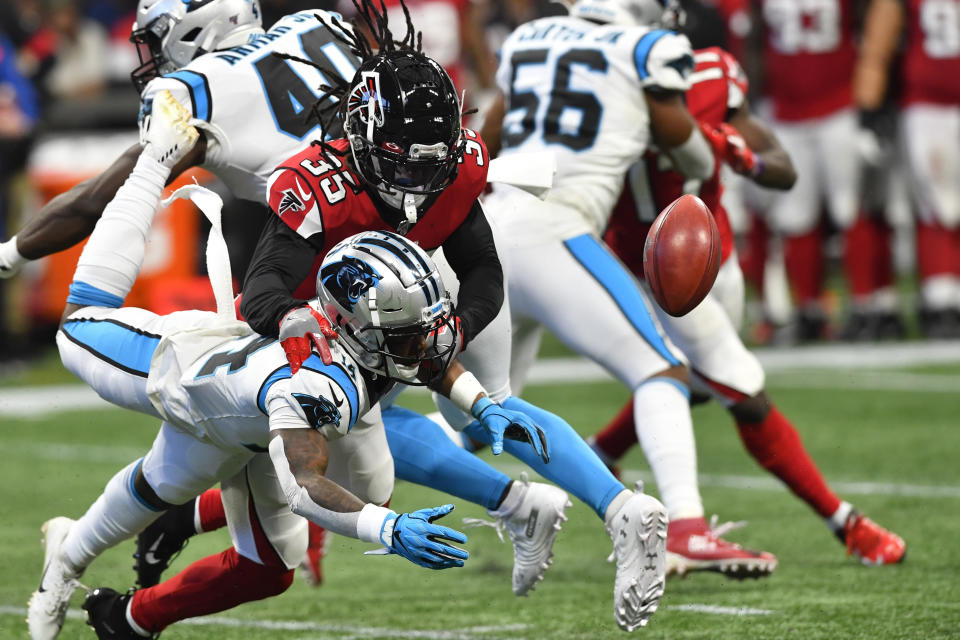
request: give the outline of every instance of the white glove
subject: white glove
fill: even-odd
[[[16,247],[16,235],[6,242],[0,243],[0,279],[11,278],[19,272],[22,266],[29,261],[19,253]]]
[[[167,89],[159,92],[153,97],[150,112],[142,118],[140,125],[140,141],[144,148],[144,152],[167,168],[173,168],[194,146],[199,138],[199,133],[191,122],[191,115],[173,96]]]

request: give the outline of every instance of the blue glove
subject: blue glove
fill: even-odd
[[[392,522],[392,532],[388,547],[391,553],[396,553],[416,564],[433,569],[443,569],[453,567],[462,567],[469,556],[466,551],[446,543],[442,540],[448,540],[462,544],[467,542],[467,538],[462,532],[431,523],[451,512],[455,508],[451,503],[439,507],[419,510],[411,513],[395,514],[384,521],[384,534]]]
[[[494,455],[499,455],[503,450],[503,439],[507,438],[512,440],[529,442],[545,464],[550,461],[548,444],[546,436],[542,429],[523,413],[508,410],[484,396],[477,400],[471,410],[472,415],[479,421],[481,425],[492,437],[491,448]]]

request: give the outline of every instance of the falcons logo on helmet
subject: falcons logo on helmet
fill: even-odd
[[[347,108],[348,115],[358,112],[361,121],[368,124],[372,122],[377,126],[382,126],[384,122],[384,115],[385,101],[380,93],[379,72],[363,72],[361,76],[363,81],[355,86],[348,97]]]
[[[296,213],[306,210],[306,206],[299,196],[291,189],[284,189],[282,192],[282,196],[281,201],[278,207],[278,214],[282,216],[289,211]]]

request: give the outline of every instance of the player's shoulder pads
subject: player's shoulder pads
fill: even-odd
[[[634,59],[642,85],[646,89],[658,89],[666,91],[686,91],[689,87],[689,76],[694,67],[694,59],[691,45],[687,37],[671,31],[658,29],[646,31],[638,40],[634,50]]]

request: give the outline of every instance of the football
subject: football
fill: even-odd
[[[644,247],[643,262],[645,278],[657,302],[668,314],[677,317],[687,314],[701,302],[713,286],[719,270],[721,253],[721,241],[718,228],[712,213],[701,199],[693,195],[686,194],[676,199],[659,214],[649,230]]]

